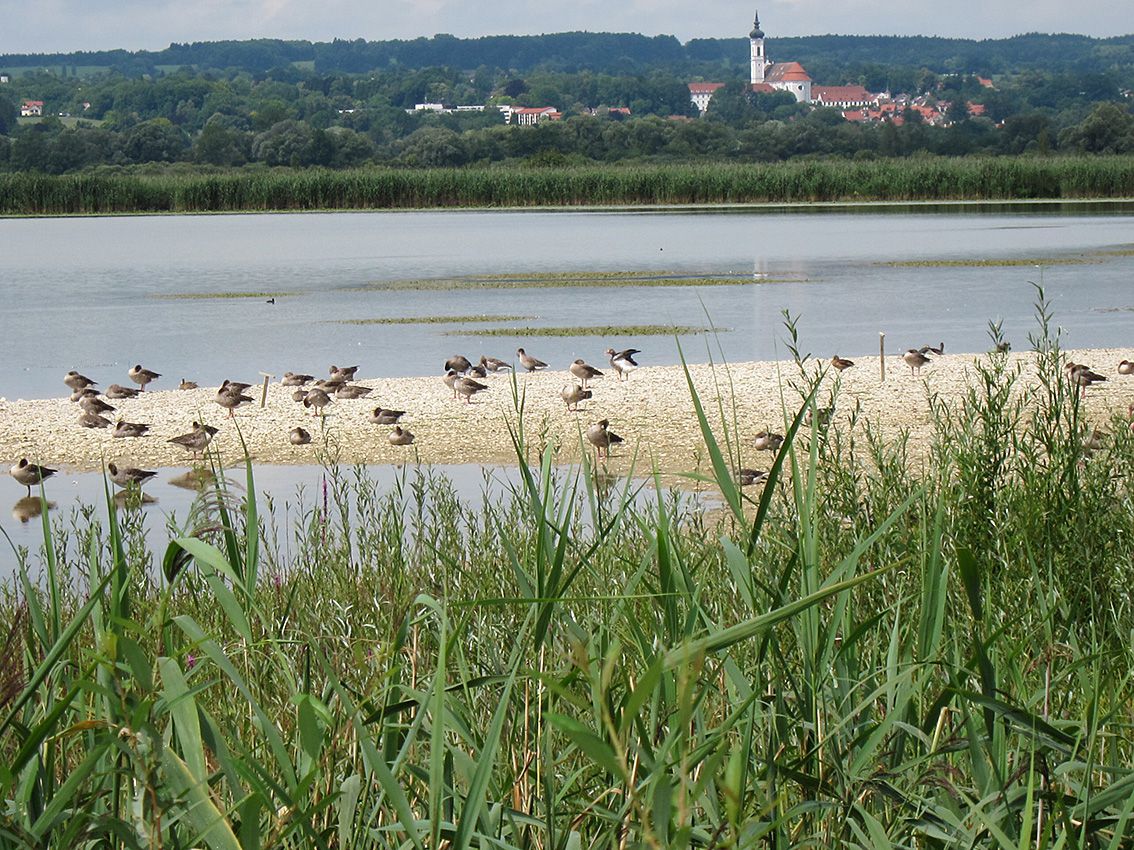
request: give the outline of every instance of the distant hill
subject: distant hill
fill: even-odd
[[[309,42],[265,39],[174,44],[161,51],[113,51],[0,55],[0,72],[63,67],[81,75],[111,70],[131,76],[190,66],[197,70],[234,68],[256,73],[291,65],[305,65],[321,73],[359,73],[394,67],[413,69],[441,66],[472,70],[482,66],[524,72],[537,68],[564,71],[590,70],[602,73],[626,73],[661,68],[674,72],[694,73],[713,68],[747,67],[748,39],[695,39],[683,44],[674,37],[618,33],[566,32],[557,34],[463,38],[445,35],[410,40]],[[1056,73],[1134,72],[1134,34],[1102,39],[1070,34],[1027,34],[1010,38],[981,40],[910,36],[851,36],[829,35],[768,39],[768,52],[774,60],[797,60],[814,73],[832,67],[884,65],[925,68],[938,73],[954,72],[988,74],[1037,70]]]

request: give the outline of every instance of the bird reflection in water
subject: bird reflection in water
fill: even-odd
[[[43,500],[40,496],[26,496],[19,499],[12,508],[12,517],[22,524],[26,524],[30,521],[41,516],[45,504],[49,511],[57,506],[56,502]]]
[[[203,467],[195,467],[182,474],[169,479],[168,484],[184,489],[196,491],[201,490],[215,482],[215,476],[211,470]]]

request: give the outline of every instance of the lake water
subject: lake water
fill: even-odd
[[[728,360],[785,357],[781,310],[798,314],[803,348],[822,356],[876,353],[880,330],[892,352],[944,340],[951,351],[985,350],[988,319],[1002,319],[1007,336],[1020,348],[1032,326],[1033,281],[1043,280],[1070,346],[1125,346],[1134,295],[1134,204],[1034,205],[987,210],[965,206],[895,209],[886,207],[624,212],[410,212],[28,219],[0,219],[0,292],[4,305],[4,357],[0,359],[0,396],[12,399],[63,395],[62,374],[75,368],[103,383],[125,383],[128,366],[138,362],[167,376],[153,388],[171,388],[183,376],[205,384],[291,370],[325,374],[329,363],[361,364],[360,377],[439,374],[442,361],[455,352],[511,358],[519,344],[560,369],[577,356],[600,364],[607,346],[641,348],[643,365],[677,362],[673,337],[602,337],[480,338],[466,334],[467,325],[350,325],[342,320],[472,314],[531,316],[501,324],[558,326],[671,324],[720,326],[719,344]],[[738,276],[750,285],[667,288],[624,286],[388,292],[358,290],[373,281],[458,276],[591,271],[639,271]],[[1085,265],[900,267],[892,262],[1039,259],[1061,260],[1078,255],[1091,261]],[[167,296],[244,291],[292,293],[266,305],[263,299],[176,299]],[[682,340],[689,360],[707,359],[706,337]]]
[[[798,315],[801,347],[819,356],[873,354],[884,330],[889,352],[944,340],[952,352],[987,350],[987,321],[1002,320],[1005,335],[1022,349],[1033,326],[1034,281],[1043,283],[1070,347],[1128,347],[1134,296],[1134,203],[1110,204],[1039,204],[1004,207],[942,206],[667,211],[431,212],[27,219],[0,220],[0,288],[5,318],[0,369],[0,396],[15,399],[64,395],[63,373],[75,368],[103,383],[127,383],[126,370],[137,361],[166,375],[154,388],[172,388],[182,375],[205,384],[291,370],[325,374],[328,364],[361,364],[360,377],[440,374],[442,360],[456,352],[510,357],[519,345],[561,369],[577,356],[601,365],[606,347],[640,347],[642,365],[677,363],[678,349],[672,337],[545,337],[529,339],[474,337],[465,325],[350,325],[342,320],[472,314],[526,316],[505,325],[718,325],[719,336],[684,338],[685,355],[694,362],[722,352],[729,361],[786,357],[781,311]],[[463,276],[638,270],[683,275],[731,275],[745,285],[678,287],[612,286],[391,292],[359,289],[374,281]],[[47,483],[53,518],[64,520],[75,505],[103,505],[102,477],[62,472]],[[194,494],[167,483],[182,470],[166,470],[147,490],[158,502],[145,508],[150,536],[164,544],[166,518],[186,516]],[[257,473],[257,485],[281,501],[322,486],[318,467],[265,467]],[[13,516],[0,522],[15,544],[37,551],[42,535],[16,485],[8,483]],[[445,468],[466,495],[479,493],[483,472],[475,468]],[[245,291],[283,292],[272,306],[261,299],[168,298]],[[16,555],[0,540],[0,577],[10,574]],[[988,259],[1051,261],[1033,265],[963,265]],[[961,265],[894,266],[910,261],[957,261]],[[393,477],[394,470],[377,468],[371,474]]]

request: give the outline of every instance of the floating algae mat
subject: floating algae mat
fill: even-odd
[[[150,297],[160,300],[204,300],[235,299],[272,298],[293,296],[303,294],[295,291],[285,292],[253,291],[231,291],[229,292],[192,292],[155,294]]]
[[[536,317],[521,315],[486,315],[439,316],[390,317],[363,319],[348,319],[332,322],[336,324],[357,325],[398,325],[461,324],[529,320]]]
[[[640,286],[675,287],[749,285],[755,283],[802,283],[802,278],[754,278],[751,273],[707,275],[699,274],[685,274],[669,271],[637,271],[587,272],[551,272],[516,275],[472,275],[452,277],[380,281],[375,281],[349,289],[357,291],[495,289],[521,289],[538,288]]]

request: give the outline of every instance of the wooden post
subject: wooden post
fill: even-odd
[[[885,379],[885,332],[879,332],[880,370],[880,381],[884,383]]]
[[[274,375],[261,371],[260,374],[264,377],[262,389],[261,401],[260,405],[262,409],[266,406],[266,399],[269,382],[274,376]]]

